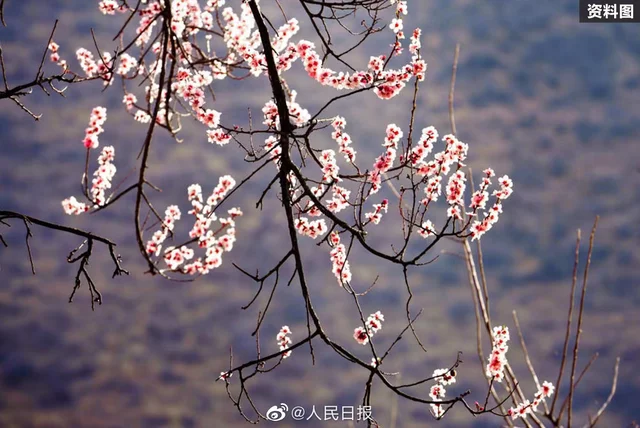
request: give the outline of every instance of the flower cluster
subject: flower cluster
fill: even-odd
[[[375,84],[374,92],[380,99],[390,99],[399,93],[413,75],[419,80],[423,80],[426,69],[426,63],[418,55],[420,31],[413,33],[411,45],[413,48],[411,62],[407,64],[398,70],[384,70],[385,56],[372,57],[367,71],[356,71],[352,73],[336,72],[329,68],[323,67],[320,55],[316,52],[314,43],[302,39],[295,47],[298,55],[302,59],[305,70],[311,78],[322,84],[339,90],[346,89],[356,89]],[[394,53],[398,55],[401,51],[399,40],[404,38],[402,31],[403,26],[402,19],[399,18],[400,14],[407,14],[406,1],[398,1],[396,16],[391,22],[390,27],[396,35],[396,42],[394,46]]]
[[[309,122],[311,118],[311,116],[308,111],[300,106],[296,101],[297,92],[293,89],[289,94],[289,99],[287,103],[290,118],[296,126],[302,127]]]
[[[299,217],[301,218],[296,219],[294,223],[295,229],[302,235],[304,235],[314,239],[326,233],[327,231],[327,227],[324,219],[320,219],[311,221],[304,217]]]
[[[265,152],[269,153],[270,157],[274,162],[277,168],[279,168],[279,164],[278,160],[281,153],[281,148],[279,143],[279,139],[275,136],[269,136],[265,141],[263,148]]]
[[[76,57],[81,67],[88,78],[95,77],[99,77],[105,81],[105,85],[112,83],[112,75],[109,71],[113,64],[113,59],[111,53],[107,52],[103,52],[100,56],[97,61],[94,58],[93,54],[88,50],[84,48],[79,48],[76,52]]]
[[[264,73],[267,68],[265,56],[257,51],[260,45],[260,39],[258,31],[252,31],[255,25],[255,21],[248,4],[244,2],[241,5],[241,13],[239,17],[231,8],[225,8],[221,15],[225,22],[223,30],[224,38],[229,52],[233,54],[228,62],[236,61],[237,56],[241,57],[247,64],[250,68],[251,74],[257,77]]]
[[[467,158],[468,145],[459,141],[455,136],[448,134],[442,138],[446,145],[445,150],[434,155],[434,160],[427,162],[421,161],[417,166],[417,173],[424,176],[428,177],[427,184],[425,190],[426,198],[421,202],[425,205],[428,205],[430,201],[437,201],[441,193],[441,184],[443,176],[448,174],[451,170],[452,165],[457,164],[458,169],[464,165],[463,161]],[[426,136],[428,140],[431,140],[430,135],[436,136],[438,132],[434,129],[430,131],[423,132],[423,138]]]
[[[198,258],[187,264],[184,263],[194,258],[194,251],[184,245],[179,248],[169,247],[165,250],[163,257],[168,269],[190,275],[198,274],[205,275],[222,264],[222,253],[231,251],[236,240],[235,233],[235,219],[243,214],[241,210],[237,208],[228,209],[228,218],[218,218],[214,213],[214,208],[228,193],[235,185],[235,180],[229,175],[220,177],[218,184],[205,202],[203,198],[201,185],[197,184],[192,184],[187,191],[192,208],[188,213],[195,216],[195,222],[189,234],[190,238],[197,238],[199,247],[205,249],[205,259]],[[163,243],[174,228],[175,222],[182,217],[179,208],[174,205],[167,208],[161,230],[155,232],[147,243],[146,250],[149,255],[159,255]],[[221,225],[216,231],[210,230],[212,222],[217,220]],[[225,234],[220,235],[224,230]]]
[[[463,199],[466,188],[466,176],[460,169],[450,176],[446,189],[446,199],[449,206],[446,216],[461,220],[462,218],[462,214],[460,208],[464,203]]]
[[[228,143],[232,137],[219,127],[221,117],[221,113],[213,109],[205,108],[205,88],[210,85],[215,77],[211,71],[205,70],[192,70],[188,68],[179,67],[175,81],[172,82],[172,92],[177,94],[188,104],[191,109],[191,114],[201,123],[209,128],[206,132],[207,138],[210,143],[215,143],[222,146]],[[154,84],[153,89],[157,86]]]
[[[431,221],[427,220],[427,221],[423,222],[421,226],[422,227],[418,229],[418,233],[424,238],[427,238],[436,234],[435,227]]]
[[[116,0],[102,0],[99,4],[99,9],[103,14],[107,15],[113,15],[118,10],[120,10],[120,6]],[[123,9],[124,12],[127,9]]]
[[[450,369],[445,368],[441,369],[436,369],[433,373],[432,378],[436,383],[430,387],[429,395],[432,400],[437,401],[441,401],[444,399],[446,392],[445,386],[450,385],[456,382],[456,370],[453,368]],[[444,409],[441,403],[431,403],[431,411],[434,417],[439,418],[443,416]]]
[[[339,152],[344,154],[346,160],[353,164],[355,161],[356,152],[351,145],[352,141],[350,135],[343,131],[346,125],[346,119],[338,115],[332,122],[332,126],[334,130],[331,135],[334,140],[338,143],[339,147]]]
[[[334,184],[331,188],[333,196],[332,199],[326,201],[327,203],[326,207],[330,211],[336,213],[341,211],[348,207],[349,203],[350,191],[344,188]]]
[[[330,253],[330,256],[332,264],[332,272],[336,277],[340,285],[350,282],[352,277],[349,262],[347,259],[346,249],[344,245],[340,242],[340,238],[338,233],[334,231],[331,233],[329,242],[333,247]]]
[[[229,217],[218,219],[213,211],[215,206],[226,197],[229,192],[237,183],[230,175],[219,177],[219,182],[205,202],[203,198],[200,184],[194,184],[188,187],[188,198],[192,205],[192,209],[189,213],[195,216],[195,222],[189,234],[190,238],[198,238],[200,248],[206,249],[204,262],[199,258],[192,263],[184,266],[183,271],[188,274],[205,274],[221,265],[222,261],[221,257],[223,252],[231,251],[235,242],[235,218],[243,214],[239,208],[233,208],[227,211]],[[215,232],[210,229],[212,222],[217,220],[220,224],[220,228]],[[226,232],[223,236],[216,237],[216,235],[226,228]]]
[[[106,121],[107,117],[107,113],[106,108],[100,106],[96,106],[91,112],[89,122],[89,126],[85,130],[85,135],[83,142],[85,148],[90,149],[96,149],[99,145],[99,136],[104,130],[102,127]]]
[[[336,185],[332,186],[342,190],[334,191],[334,198],[330,200],[327,200],[333,210],[342,209],[348,204],[348,199],[350,192]],[[298,186],[298,181],[294,173],[292,171],[287,177],[290,187],[290,191],[292,199],[298,198],[299,194],[302,190],[301,186]],[[314,217],[321,216],[322,213],[312,200],[308,200],[303,211],[307,213],[309,216]],[[320,185],[311,187],[311,193],[317,198],[321,198],[327,192],[327,187],[321,184]],[[341,196],[339,195],[346,195],[346,198]]]
[[[382,180],[382,174],[386,173],[391,167],[395,159],[399,140],[402,138],[403,134],[402,130],[395,124],[390,124],[387,126],[385,139],[383,145],[386,149],[385,153],[377,158],[376,159],[373,165],[373,169],[369,175],[369,180],[372,185],[371,193],[375,193],[379,191]]]
[[[554,393],[555,388],[552,382],[544,381],[535,394],[533,402],[526,400],[519,404],[515,408],[511,407],[508,411],[508,413],[514,420],[518,418],[526,418],[527,415],[537,411],[539,404]]]
[[[287,335],[291,335],[291,329],[287,326],[283,326],[277,335],[277,342],[280,347],[280,351],[284,351],[288,349],[290,344],[292,343],[291,338]],[[291,354],[291,350],[282,353],[282,358],[288,358]]]
[[[87,211],[91,208],[87,204],[80,202],[73,196],[62,201],[62,205],[64,210],[66,214],[71,215],[79,215]]]
[[[506,357],[506,352],[508,351],[508,347],[507,343],[510,339],[508,327],[504,326],[498,326],[493,328],[493,342],[492,351],[489,357],[486,369],[486,375],[494,381],[501,382],[504,377],[504,371],[507,360]]]
[[[313,79],[323,85],[332,87],[337,90],[350,89],[356,89],[370,85],[373,81],[373,75],[368,72],[360,71],[352,73],[337,72],[331,69],[323,67],[321,57],[316,51],[314,43],[306,40],[301,40],[295,46],[297,54],[301,59],[306,72]]]
[[[311,117],[308,111],[300,106],[296,101],[297,93],[295,90],[291,90],[289,96],[289,100],[287,100],[287,104],[289,112],[289,116],[295,126],[302,126],[308,123]],[[277,106],[273,100],[268,100],[262,109],[264,117],[263,123],[270,128],[276,129],[280,129],[280,120]]]
[[[137,102],[137,98],[134,94],[130,93],[126,93],[123,98],[123,102],[125,105],[127,110],[130,110],[135,106],[133,105]]]
[[[206,126],[210,128],[215,128],[219,125],[221,113],[216,111],[212,109],[202,109],[197,112],[197,119]]]
[[[435,154],[430,162],[424,159],[431,154],[439,133],[432,125],[423,129],[421,137],[416,145],[412,148],[408,154],[407,160],[417,173],[423,177],[425,197],[421,202],[427,208],[431,202],[436,202],[442,194],[443,179],[452,172],[448,179],[445,190],[446,200],[448,205],[447,217],[463,221],[465,228],[469,226],[469,235],[473,240],[478,239],[485,233],[497,222],[502,211],[502,201],[508,198],[513,192],[513,184],[510,178],[506,175],[498,179],[500,188],[492,193],[496,201],[487,209],[489,198],[488,188],[492,183],[490,179],[496,175],[493,170],[489,168],[483,171],[484,175],[480,188],[472,194],[469,207],[471,212],[464,211],[465,204],[464,197],[466,189],[466,176],[461,170],[467,157],[469,146],[450,134],[444,136],[442,140],[445,144],[445,149]],[[383,171],[390,166],[389,160],[394,157],[396,153],[390,153],[388,148],[387,153],[377,159],[372,176],[372,192],[378,191],[381,180],[378,169]],[[421,223],[421,227],[418,231],[420,235],[426,238],[435,234],[435,230],[431,221]],[[479,217],[484,214],[483,220],[470,221],[474,217]],[[471,219],[467,221],[463,220],[465,214]]]
[[[143,46],[147,44],[151,38],[152,32],[158,21],[155,19],[158,14],[162,12],[162,5],[158,2],[153,2],[148,4],[148,6],[140,10],[140,19],[139,24],[136,30],[137,38],[135,41],[136,46]]]
[[[453,134],[446,135],[441,139],[445,144],[444,150],[435,154],[433,160],[428,161],[424,160],[432,151],[439,134],[432,125],[423,129],[421,137],[417,143],[408,153],[406,160],[416,171],[420,175],[424,176],[426,198],[420,202],[427,207],[433,201],[437,201],[443,190],[442,185],[443,179],[449,175],[445,191],[448,217],[462,221],[465,229],[473,239],[478,239],[497,221],[502,210],[501,201],[511,196],[513,184],[507,175],[499,179],[500,189],[493,192],[495,203],[487,209],[489,197],[488,188],[494,175],[493,169],[485,169],[481,187],[471,196],[470,213],[465,210],[466,175],[462,172],[468,151],[468,145],[460,141]],[[376,159],[367,179],[371,186],[370,195],[380,190],[383,175],[391,169],[396,158],[399,142],[403,136],[403,132],[396,124],[388,124],[383,145],[385,152]],[[322,168],[322,183],[330,184],[333,192],[333,198],[326,201],[328,210],[337,213],[348,206],[349,191],[332,183],[341,181],[334,151],[326,148],[317,158]],[[300,233],[315,237],[323,233],[324,222],[319,230],[306,219],[301,219],[296,222]],[[342,131],[346,121],[341,117],[335,117],[332,123],[334,130],[332,137],[341,144],[350,141]],[[379,204],[374,204],[373,211],[365,214],[368,222],[378,224],[383,214],[389,208],[386,200]],[[424,220],[417,228],[418,234],[424,238],[436,235],[435,225],[429,220]],[[319,216],[322,212],[309,201],[304,209],[311,216]],[[313,194],[318,198],[328,190],[323,184],[312,188]],[[333,249],[334,273],[336,265],[342,262],[340,251]],[[484,212],[484,221],[473,221],[473,216],[479,216]],[[351,146],[341,146],[341,152]],[[463,221],[465,215],[469,217],[469,221]],[[271,147],[278,141],[274,139]]]
[[[150,122],[151,121],[151,117],[149,114],[142,110],[138,110],[134,115],[134,120],[141,123],[145,124]]]
[[[179,37],[196,34],[199,30],[199,27],[203,27],[204,25],[202,13],[198,2],[187,0],[173,0],[171,6],[171,13],[172,11],[170,27],[172,31]]]
[[[421,59],[415,56],[410,64],[405,65],[401,70],[386,70],[375,76],[383,82],[375,87],[374,92],[379,98],[385,100],[390,99],[397,95],[403,90],[407,83],[413,75],[419,81],[424,80],[424,76],[426,69],[426,63]]]
[[[298,20],[296,18],[292,18],[280,27],[276,33],[276,35],[272,41],[271,44],[274,50],[278,53],[283,51],[287,47],[292,36],[298,33],[299,29],[300,29]]]
[[[409,158],[413,166],[415,166],[423,162],[424,158],[428,156],[433,149],[433,143],[437,141],[438,133],[434,126],[428,126],[430,127],[423,128],[421,133],[421,137],[415,147],[413,147],[410,153]]]
[[[94,173],[94,177],[92,181],[92,186],[90,190],[91,194],[91,200],[95,207],[103,206],[108,202],[104,192],[111,187],[111,182],[116,172],[116,167],[113,163],[115,152],[114,146],[104,146],[98,158],[98,167]],[[62,201],[63,208],[66,214],[71,215],[79,215],[90,210],[89,205],[79,201],[73,196]]]
[[[51,61],[58,64],[58,65],[62,67],[63,71],[67,71],[67,64],[65,60],[61,59],[59,52],[59,45],[53,41],[51,41],[48,46],[48,50],[51,51],[50,58]]]
[[[223,252],[230,252],[236,240],[235,231],[235,218],[244,214],[237,208],[233,208],[227,211],[229,217],[219,219],[220,227],[216,232],[207,229],[205,234],[199,236],[199,247],[206,249],[204,262],[199,258],[192,263],[184,266],[183,272],[192,275],[197,273],[205,275],[222,264],[222,256]],[[226,233],[216,238],[216,234],[226,229]],[[202,220],[196,220],[199,224]]]
[[[378,311],[368,316],[364,326],[360,326],[355,329],[353,336],[356,341],[362,345],[365,345],[369,342],[370,338],[382,328],[382,323],[384,320],[384,315],[379,311]]]
[[[417,55],[421,47],[420,37],[421,35],[421,29],[417,28],[413,31],[411,38],[410,36],[410,44],[409,49],[411,54]]]
[[[53,41],[51,41],[48,46],[48,50],[52,51],[51,52],[50,58],[52,62],[56,62],[57,63],[60,59],[59,52],[58,54],[59,46],[59,45]]]
[[[485,214],[482,221],[477,220],[471,225],[470,232],[473,240],[478,239],[491,228],[497,222],[502,211],[502,206],[501,202],[509,197],[513,192],[513,182],[506,174],[498,179],[500,186],[500,190],[495,190],[492,195],[496,198],[495,202]],[[487,188],[491,183],[490,178],[496,174],[489,168],[484,171],[485,176],[483,180],[481,188],[472,196],[472,201],[470,207],[474,209],[474,215],[478,209],[483,209],[486,205],[488,198]]]
[[[116,73],[123,76],[127,74],[131,70],[137,67],[137,60],[132,56],[126,53],[122,53],[120,56],[120,63]]]
[[[375,224],[379,223],[382,217],[382,212],[386,213],[388,209],[388,200],[384,198],[380,204],[373,204],[373,208],[374,208],[373,212],[365,213],[365,217],[371,222]]]
[[[91,196],[95,205],[100,206],[104,205],[107,201],[105,195],[105,190],[111,188],[111,182],[116,172],[116,168],[113,163],[115,152],[114,146],[105,146],[102,150],[100,155],[98,158],[99,167],[94,173],[94,178],[92,181]]]
[[[322,170],[323,174],[322,181],[325,183],[330,183],[334,181],[338,181],[342,180],[338,177],[339,169],[335,157],[335,151],[330,149],[322,151],[320,156],[319,161],[322,166]]]
[[[212,193],[206,201],[208,206],[214,206],[218,204],[228,193],[235,186],[236,182],[229,174],[224,176],[220,177],[218,185],[214,189]]]
[[[178,269],[178,267],[186,261],[192,259],[194,255],[194,251],[191,248],[184,246],[179,247],[181,248],[169,247],[165,250],[164,257],[165,262],[169,269],[173,271]]]
[[[267,73],[266,57],[260,52],[261,40],[250,7],[245,1],[240,4],[240,14],[229,7],[224,8],[225,0],[208,0],[204,8],[195,0],[172,0],[170,29],[178,38],[192,36],[203,30],[214,30],[214,23],[220,26],[216,33],[222,35],[227,51],[220,55],[215,54],[205,67],[192,67],[198,53],[212,53],[209,43],[213,33],[206,33],[207,45],[201,50],[186,39],[181,42],[176,61],[179,65],[170,93],[184,100],[191,110],[186,112],[213,129],[206,130],[208,141],[220,145],[226,145],[231,139],[230,134],[218,128],[219,118],[210,119],[210,110],[204,110],[205,88],[215,79],[225,79],[238,66],[248,67],[251,74],[256,77]],[[276,55],[276,65],[279,72],[287,71],[299,57],[309,76],[320,83],[339,90],[346,89],[374,88],[374,93],[384,100],[397,95],[413,76],[423,81],[426,65],[419,55],[420,29],[414,31],[411,38],[411,61],[396,70],[385,70],[386,59],[384,55],[376,57],[375,66],[362,71],[338,72],[323,66],[321,56],[310,41],[302,40],[293,43],[291,38],[300,32],[298,19],[292,18],[279,27],[271,41],[271,47]],[[124,76],[137,67],[137,73],[150,82],[145,89],[149,103],[160,97],[160,107],[156,119],[159,124],[167,126],[174,114],[169,108],[170,99],[159,93],[158,77],[165,65],[160,58],[162,43],[156,40],[150,47],[157,60],[139,65],[135,58],[126,53],[119,54],[120,64],[115,66],[115,58],[107,51],[96,57],[87,49],[81,48],[76,51],[79,64],[87,77],[99,77],[109,84],[113,82],[113,74]],[[162,2],[145,2],[138,12],[139,20],[135,45],[142,47],[150,43],[164,8]],[[288,104],[291,118],[296,126],[303,126],[309,123],[310,114],[297,103],[295,90],[289,90]],[[401,15],[407,15],[407,1],[397,1],[396,14],[391,26],[396,33],[396,45],[403,37]],[[101,0],[98,6],[102,14],[111,15],[120,12],[134,11],[125,4],[120,4],[114,0]],[[336,128],[340,150],[351,163],[355,160],[355,151],[351,148],[349,134],[343,134]],[[277,128],[279,119],[273,112],[275,104],[269,101],[267,125]],[[140,110],[133,113],[135,120],[147,124],[151,120],[149,111]],[[51,44],[52,60],[58,61],[57,45]],[[130,110],[135,101],[128,99],[124,102]],[[396,52],[401,53],[401,45]]]
[[[153,254],[157,256],[160,252],[161,248],[169,233],[173,231],[176,223],[181,217],[181,212],[178,206],[172,205],[165,210],[165,216],[160,230],[155,232],[147,243],[146,247],[146,251],[149,255]],[[170,249],[167,253],[172,253]],[[173,262],[167,261],[168,264]]]
[[[215,129],[206,131],[208,142],[217,144],[218,145],[223,146],[229,143],[232,137],[221,128]]]

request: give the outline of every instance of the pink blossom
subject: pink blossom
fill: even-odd
[[[283,326],[279,332],[276,338],[280,348],[280,351],[283,351],[287,350],[292,342],[291,338],[288,335],[292,334],[289,326]],[[291,355],[291,351],[287,351],[282,354],[283,359],[287,358]]]
[[[382,212],[386,213],[388,209],[388,200],[384,199],[380,204],[373,204],[374,211],[372,212],[365,213],[365,217],[371,222],[375,224],[379,223],[382,217]]]
[[[506,353],[508,350],[507,342],[509,341],[510,337],[508,329],[506,326],[498,326],[493,328],[493,348],[488,361],[486,372],[487,377],[492,378],[494,381],[501,382],[504,377],[504,369],[507,361],[506,358]]]
[[[62,205],[64,210],[66,214],[71,215],[78,215],[83,213],[89,210],[89,206],[83,203],[78,201],[73,195],[71,197],[62,201]]]
[[[362,327],[361,326],[354,329],[354,333],[353,336],[354,338],[358,343],[362,345],[366,345],[368,343],[369,339],[369,335],[367,331]]]
[[[510,408],[508,412],[512,419],[523,418],[530,414],[537,411],[537,409],[541,402],[545,401],[545,398],[551,397],[553,395],[555,388],[552,382],[544,381],[535,394],[533,401],[525,400],[515,407]]]
[[[330,251],[330,256],[332,264],[332,271],[341,286],[345,283],[349,283],[351,280],[351,272],[349,262],[346,255],[346,249],[344,245],[340,243],[340,238],[338,233],[334,231],[330,236],[330,240],[331,244],[334,248]]]
[[[120,63],[116,73],[123,76],[127,74],[130,70],[134,69],[137,65],[137,60],[132,56],[126,53],[120,54]]]
[[[366,327],[367,328],[360,326],[353,330],[355,331],[353,336],[356,341],[362,345],[366,345],[372,336],[379,331],[382,327],[382,323],[384,320],[383,314],[379,311],[375,312],[377,313],[370,314],[365,323]]]
[[[446,386],[446,385],[450,385],[456,382],[456,371],[453,369],[441,368],[443,369],[438,369],[434,370],[432,377],[434,377],[434,379],[438,384]]]
[[[338,176],[339,170],[335,157],[335,152],[330,149],[322,151],[320,157],[319,155],[319,160],[322,166],[323,178],[322,177],[323,182],[328,183],[335,181],[342,181]]]
[[[309,237],[315,239],[319,236],[323,235],[327,231],[327,227],[324,219],[314,220],[316,221],[309,221],[306,217],[302,217],[295,220],[294,225],[297,231],[301,234]]]
[[[546,381],[544,381],[541,388],[541,392],[543,397],[549,397],[553,394],[555,389],[554,385],[550,382]]]
[[[440,399],[445,397],[446,390],[444,389],[442,385],[438,384],[431,386],[429,394],[430,398],[434,400]]]
[[[403,29],[403,23],[402,19],[397,18],[393,18],[391,22],[390,27],[391,28],[393,32],[397,34],[399,32]]]
[[[135,95],[131,93],[126,93],[123,98],[123,102],[128,110],[131,110],[136,102],[137,102],[137,99]]]
[[[101,127],[106,121],[107,115],[105,107],[97,106],[92,110],[89,121],[89,127],[85,131],[85,137],[83,141],[85,148],[90,149],[94,149],[98,147],[99,143],[98,136],[105,130]]]
[[[102,0],[99,4],[99,8],[102,13],[106,15],[111,15],[115,14],[115,12],[119,7],[118,2],[115,0]]]
[[[346,125],[346,121],[342,116],[337,116],[332,123],[334,130],[331,135],[334,140],[338,143],[340,148],[339,152],[344,154],[346,160],[351,163],[355,163],[355,158],[356,152],[351,146],[352,141],[350,135],[343,131]]]
[[[439,418],[443,416],[444,414],[444,407],[442,404],[436,403],[432,403],[431,405],[430,403],[431,411],[434,417]]]
[[[220,128],[215,129],[206,131],[208,142],[213,143],[223,146],[229,143],[232,137],[230,135]]]

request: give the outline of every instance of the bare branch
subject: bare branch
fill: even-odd
[[[91,294],[91,305],[93,310],[95,302],[101,304],[102,298],[86,268],[92,253],[94,242],[99,242],[107,246],[113,263],[115,267],[112,277],[130,273],[121,266],[121,256],[115,253],[115,243],[101,236],[75,228],[69,227],[35,218],[27,215],[11,211],[0,211],[0,223],[7,225],[6,220],[14,218],[22,220],[25,226],[27,232],[26,241],[32,272],[35,276],[35,269],[30,244],[30,240],[33,236],[30,227],[32,223],[49,229],[58,231],[85,238],[85,241],[77,248],[71,251],[66,260],[70,263],[80,262],[79,268],[75,280],[75,285],[69,300],[71,302],[75,293],[80,286],[81,282],[81,276],[85,278]],[[87,243],[87,250],[79,256],[75,256],[76,252],[82,248]],[[0,237],[6,247],[7,243]]]

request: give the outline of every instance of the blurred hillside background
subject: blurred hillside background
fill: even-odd
[[[640,418],[637,402],[640,392],[640,286],[640,33],[638,24],[578,24],[578,1],[411,0],[404,26],[407,33],[419,25],[428,72],[420,91],[416,127],[436,126],[442,135],[449,132],[447,96],[455,43],[461,43],[455,101],[458,137],[471,145],[468,165],[477,171],[489,166],[514,178],[515,194],[504,204],[505,214],[483,241],[494,322],[512,326],[511,311],[516,308],[539,378],[555,381],[564,335],[576,229],[581,228],[585,239],[596,214],[601,216],[592,263],[579,368],[597,351],[600,355],[574,397],[579,421],[586,422],[608,396],[615,357],[621,356],[619,389],[600,425],[621,428]],[[105,302],[91,313],[88,292],[83,286],[72,305],[67,303],[76,270],[64,258],[81,241],[35,227],[32,245],[38,275],[31,275],[21,224],[0,230],[10,246],[0,249],[0,427],[217,427],[243,424],[217,377],[228,365],[230,346],[238,363],[254,357],[253,331],[258,307],[242,310],[257,288],[230,265],[233,260],[247,270],[266,267],[281,257],[283,230],[274,199],[260,212],[253,208],[270,175],[250,185],[228,205],[241,207],[246,215],[237,221],[238,241],[221,268],[195,283],[174,283],[144,275],[145,267],[134,245],[131,197],[95,216],[65,217],[59,201],[71,195],[79,196],[85,153],[81,143],[91,108],[101,104],[109,109],[101,144],[115,146],[120,179],[132,167],[146,129],[124,113],[119,83],[102,94],[100,82],[70,86],[66,99],[34,92],[24,102],[43,118],[37,123],[10,101],[0,103],[0,207],[99,233],[117,242],[131,276],[112,279],[109,255],[98,247],[91,268]],[[387,367],[409,381],[451,364],[460,350],[465,361],[450,395],[472,388],[473,398],[482,401],[485,386],[475,351],[475,319],[464,263],[458,256],[442,255],[436,263],[412,272],[412,311],[425,310],[416,327],[429,351],[426,355],[408,338],[400,343]],[[68,62],[77,70],[74,51],[81,46],[94,50],[89,29],[93,28],[103,50],[113,50],[111,39],[123,21],[99,14],[96,1],[56,0],[46,2],[6,0],[6,27],[0,33],[10,85],[33,79],[55,19],[60,19],[55,39]],[[307,348],[302,347],[275,372],[251,384],[252,395],[261,410],[282,402],[291,406],[358,405],[367,375],[322,348],[313,367]],[[224,173],[241,179],[249,170],[237,148],[210,145],[201,126],[193,124],[184,129],[182,146],[159,133],[153,147],[151,181],[163,189],[152,201],[160,208],[176,203],[187,213],[186,186],[198,181],[208,193]],[[411,96],[409,90],[385,103],[369,93],[350,98],[326,114],[342,114],[359,156],[377,156],[388,122],[407,127]],[[358,318],[348,297],[331,276],[328,250],[304,246],[312,296],[330,334],[367,360],[366,350],[350,339]],[[376,338],[383,346],[390,344],[404,324],[406,291],[396,271],[360,254],[352,263],[356,289],[363,291],[378,273],[380,283],[362,301],[366,314],[380,309],[388,320]],[[265,77],[244,82],[216,82],[216,109],[223,112],[224,125],[246,125],[248,106],[256,118],[270,94]],[[263,350],[277,351],[275,336],[282,325],[290,325],[294,342],[307,331],[299,286],[278,287],[274,304],[261,332]],[[298,61],[287,76],[302,105],[312,113],[333,94],[305,78]],[[427,407],[398,400],[396,427],[433,426]],[[459,406],[438,427],[495,427],[501,422],[490,415],[474,419]],[[386,29],[350,59],[362,69],[371,55],[389,51],[391,32]],[[374,388],[373,415],[388,427],[395,398],[379,385]],[[535,392],[514,334],[509,356],[528,396]],[[281,16],[270,0],[262,0],[264,10],[277,21]],[[377,240],[381,248],[395,229],[386,224]],[[461,251],[447,243],[436,250]],[[298,13],[302,28],[310,24]],[[301,37],[315,38],[304,29]]]

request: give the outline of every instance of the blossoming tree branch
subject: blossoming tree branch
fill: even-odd
[[[315,361],[314,346],[324,345],[368,375],[361,404],[370,405],[375,386],[387,388],[402,398],[428,406],[437,420],[459,405],[474,416],[489,413],[503,417],[508,426],[520,417],[526,426],[543,426],[542,418],[560,427],[565,409],[571,426],[575,368],[574,357],[568,400],[558,409],[554,392],[563,375],[572,319],[574,284],[563,360],[558,379],[540,382],[532,370],[538,391],[525,395],[507,359],[509,328],[491,323],[487,287],[481,262],[480,239],[496,225],[515,186],[510,178],[484,166],[476,189],[466,162],[470,146],[451,133],[440,132],[432,124],[422,123],[415,103],[428,68],[422,56],[421,28],[404,29],[404,19],[412,2],[397,0],[306,0],[279,2],[199,0],[102,0],[97,6],[104,15],[122,21],[115,52],[99,51],[99,42],[81,48],[52,36],[48,44],[48,59],[60,68],[56,80],[74,84],[87,80],[102,80],[106,88],[122,87],[122,106],[146,132],[138,155],[135,179],[117,186],[118,147],[100,141],[109,125],[107,108],[98,105],[87,113],[88,125],[78,148],[86,153],[81,193],[62,200],[63,212],[75,216],[110,208],[128,194],[134,194],[135,239],[150,273],[172,280],[191,280],[214,272],[232,256],[237,234],[242,239],[242,216],[248,209],[259,209],[270,199],[276,201],[289,236],[278,261],[262,275],[235,264],[242,277],[258,284],[256,294],[243,309],[253,305],[271,282],[271,292],[256,324],[257,357],[237,364],[232,357],[219,378],[236,408],[248,422],[266,418],[250,397],[250,379],[271,372],[305,347]],[[426,348],[413,325],[422,313],[412,313],[410,269],[423,269],[437,258],[432,251],[445,238],[463,245],[476,312],[479,357],[487,380],[486,391],[450,391],[457,378],[460,354],[442,368],[432,368],[430,376],[401,383],[384,367],[387,358],[401,340],[410,336],[426,353]],[[241,156],[255,167],[246,177],[220,176],[213,187],[194,182],[184,190],[184,198],[163,209],[156,208],[150,191],[157,190],[147,176],[158,132],[164,132],[182,144],[181,129],[189,121],[199,123],[202,137],[212,143],[211,156]],[[364,310],[363,295],[375,291],[375,283],[359,293],[364,284],[352,274],[351,255],[358,249],[402,271],[406,297],[404,329],[386,332],[384,313]],[[405,124],[389,123],[379,138],[373,163],[357,152],[366,143],[351,139],[352,120],[348,111],[332,116],[346,98],[373,95],[391,104],[401,91],[413,92]],[[354,304],[353,339],[345,344],[329,335],[310,295],[311,283],[301,245],[315,240],[316,260],[322,260],[335,278],[336,293],[344,293]],[[271,333],[276,340],[262,352],[257,333],[269,312],[270,304],[285,267],[294,270],[288,284],[297,283],[305,304],[306,330],[294,331],[287,326]],[[213,98],[213,90],[229,80],[259,79],[268,83],[272,95],[261,105],[261,124],[234,125]],[[325,87],[336,94],[321,107],[309,110],[288,77],[304,71],[308,86]],[[270,177],[255,207],[228,205],[227,200],[261,173]],[[362,65],[349,59],[368,38],[379,38],[378,53]],[[379,228],[396,228],[401,239],[390,248],[371,238]],[[350,47],[338,53],[331,40],[336,23],[353,40]],[[357,14],[366,14],[360,33],[347,29]],[[380,333],[396,338],[385,349],[375,342]],[[175,234],[177,222],[189,222],[188,237]],[[481,343],[484,334],[493,346],[488,356],[483,353]],[[481,274],[477,269],[470,243],[477,244]],[[307,26],[315,40],[300,38],[301,26]],[[106,240],[119,272],[124,272],[110,242]],[[93,302],[98,289],[86,275]],[[419,385],[429,384],[428,394],[421,395]],[[318,142],[325,139],[333,142],[328,149]],[[6,89],[8,99],[18,94]],[[383,197],[383,188],[394,197]],[[74,293],[81,283],[79,272]],[[578,324],[584,310],[581,301]]]

